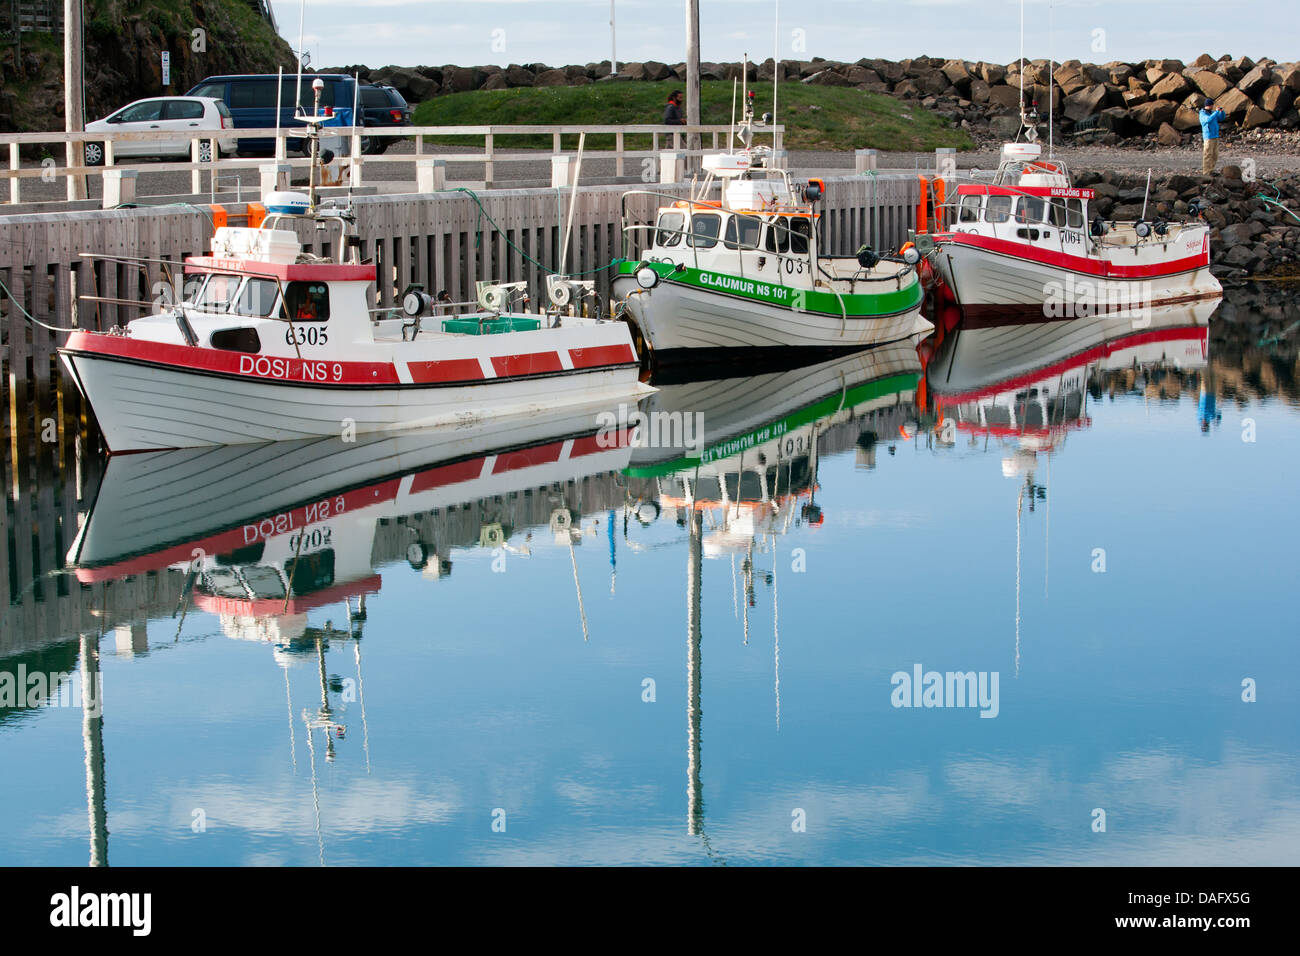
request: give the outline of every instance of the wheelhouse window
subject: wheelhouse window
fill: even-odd
[[[755,217],[749,216],[734,215],[728,218],[724,236],[724,245],[729,249],[742,249],[751,250],[757,248],[761,229],[761,220]]]
[[[811,236],[811,220],[803,218],[792,218],[788,220],[790,228],[789,243],[789,251],[794,254],[808,254]]]
[[[221,274],[210,274],[194,299],[194,306],[199,309],[212,312],[224,312],[228,311],[235,297],[242,280],[242,276]]]
[[[779,253],[789,252],[789,229],[787,223],[780,217],[774,217],[768,221],[765,239],[765,248],[768,252]]]
[[[1063,228],[1066,224],[1066,212],[1065,201],[1060,199],[1053,199],[1048,201],[1048,206],[1047,210],[1048,216],[1047,221],[1052,225]]]
[[[691,225],[692,236],[688,237],[688,244],[700,248],[711,248],[716,245],[721,227],[721,218],[718,214],[697,214],[692,216]]]
[[[1082,228],[1084,220],[1082,201],[1078,199],[1067,199],[1067,220],[1069,228]]]
[[[979,221],[982,196],[974,194],[969,194],[962,197],[960,206],[959,219],[960,222],[977,222]]]
[[[680,243],[685,222],[684,214],[677,212],[667,212],[660,215],[654,243],[659,246],[673,246]]]
[[[989,197],[985,206],[985,221],[991,223],[1004,223],[1010,218],[1011,202],[1011,197],[1004,195],[994,195]]]
[[[1044,218],[1044,201],[1041,197],[1021,196],[1017,198],[1016,211],[1016,221],[1022,223],[1035,223],[1042,222]]]
[[[264,317],[271,315],[278,295],[278,288],[275,280],[259,278],[249,278],[245,282],[230,311],[240,315]]]
[[[310,282],[297,281],[289,283],[285,290],[286,316],[294,321],[324,321],[330,318],[330,306],[328,284],[324,282]]]

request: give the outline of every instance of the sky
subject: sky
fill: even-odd
[[[316,66],[546,63],[552,66],[597,61],[610,58],[609,0],[306,0],[303,44]],[[1006,63],[1019,56],[1019,1],[1011,0],[785,0],[776,23],[777,0],[701,0],[701,58],[706,61],[737,61],[746,51],[755,60],[767,59],[779,37],[783,59],[939,56]],[[1300,31],[1276,27],[1294,23],[1294,0],[1255,0],[1245,5],[1201,0],[1026,0],[1026,55],[1099,62],[1167,57],[1190,61],[1202,53],[1271,58],[1285,62],[1300,60]],[[680,62],[685,58],[685,0],[615,0],[617,59]],[[272,0],[281,35],[296,49],[302,8],[296,0]]]

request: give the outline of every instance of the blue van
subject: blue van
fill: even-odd
[[[353,109],[356,84],[353,77],[345,74],[329,74],[303,73],[301,79],[301,98],[296,93],[298,74],[276,74],[215,76],[206,78],[191,89],[187,95],[217,98],[224,102],[229,109],[236,128],[270,128],[276,126],[277,85],[280,107],[280,127],[302,125],[294,119],[295,105],[299,103],[309,111],[313,103],[313,82],[317,79],[324,81],[320,102],[321,106],[343,114],[345,127]],[[274,140],[270,138],[241,138],[238,142],[238,154],[268,156],[274,154]],[[306,140],[298,138],[286,141],[289,151],[303,152]]]

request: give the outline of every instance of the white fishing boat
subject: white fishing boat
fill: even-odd
[[[748,360],[763,351],[791,360],[809,361],[907,337],[932,327],[920,314],[923,293],[915,266],[920,254],[899,255],[863,249],[853,256],[830,254],[819,248],[817,204],[827,188],[822,180],[796,182],[778,163],[771,147],[753,145],[753,107],[746,95],[745,119],[729,152],[704,156],[704,179],[692,187],[689,200],[650,190],[631,190],[623,196],[624,259],[615,265],[614,295],[624,302],[624,317],[636,327],[638,339],[656,363]],[[649,195],[660,202],[654,223],[638,224],[628,212],[628,198]]]
[[[1108,221],[1092,214],[1088,205],[1096,198],[1092,189],[1073,186],[1066,164],[1059,157],[1044,158],[1038,142],[1006,143],[993,184],[961,183],[957,187],[951,227],[918,240],[943,284],[947,304],[957,309],[967,326],[1023,319],[1063,320],[1215,298],[1222,294],[1221,284],[1209,271],[1209,224],[1197,219],[1179,222],[1154,217],[1125,222]]]
[[[317,204],[313,185],[311,193],[274,193],[266,198],[267,218],[257,227],[218,227],[210,255],[190,257],[183,264],[190,292],[180,304],[105,332],[73,331],[58,353],[93,410],[111,452],[363,434],[416,427],[462,426],[503,416],[527,416],[567,405],[607,404],[645,393],[632,340],[624,322],[569,314],[556,304],[568,287],[552,281],[552,307],[543,313],[519,310],[523,283],[480,283],[477,301],[457,315],[416,286],[404,293],[401,309],[372,310],[376,267],[358,260],[349,205]],[[329,230],[336,257],[325,259],[303,249],[298,229]]]

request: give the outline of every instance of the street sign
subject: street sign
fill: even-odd
[[[161,56],[161,66],[162,86],[167,87],[171,85],[170,70],[170,51],[162,51]]]

